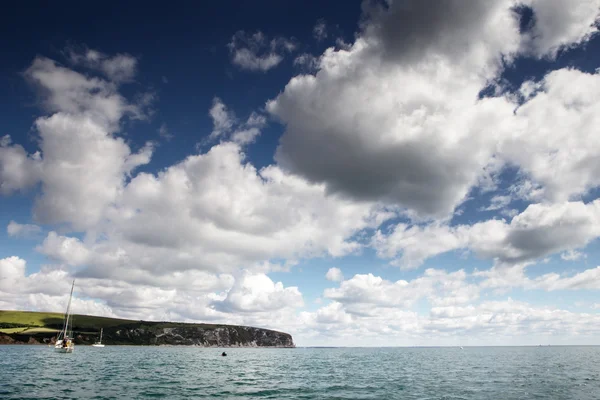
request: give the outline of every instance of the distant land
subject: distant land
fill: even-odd
[[[73,314],[73,332],[76,344],[91,344],[98,340],[100,329],[104,329],[102,342],[107,345],[183,345],[209,347],[295,347],[291,334],[266,329],[244,326],[197,323],[162,322],[120,319],[95,316]],[[51,344],[56,340],[56,336],[62,327],[64,314],[58,313],[19,311],[0,311],[0,344]]]

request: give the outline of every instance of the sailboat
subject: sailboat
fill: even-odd
[[[105,345],[101,343],[102,339],[103,328],[101,328],[100,336],[99,341],[91,345],[94,347],[104,347]]]
[[[73,281],[66,313],[65,314],[63,326],[62,330],[59,333],[54,347],[56,351],[64,353],[69,353],[73,352],[74,348],[74,341],[72,333],[72,324],[71,305],[74,285],[74,281]]]

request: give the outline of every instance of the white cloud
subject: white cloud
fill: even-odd
[[[125,188],[119,202],[106,216],[110,222],[106,237],[90,247],[94,254],[90,269],[95,274],[109,274],[122,264],[157,274],[170,270],[186,270],[193,269],[229,272],[240,266],[246,266],[269,259],[291,259],[328,254],[336,257],[359,250],[362,245],[350,239],[354,233],[368,227],[373,227],[391,215],[369,204],[359,204],[334,196],[327,196],[323,186],[310,184],[299,178],[287,174],[273,165],[258,171],[244,160],[244,155],[239,145],[227,142],[212,147],[208,153],[189,157],[155,176],[144,173],[136,175]]]
[[[319,66],[319,58],[316,57],[308,53],[304,53],[294,58],[294,65],[301,67],[305,69],[310,72],[318,70]]]
[[[52,115],[41,117],[35,121],[35,127],[39,135],[40,151],[28,156],[21,146],[5,142],[8,146],[0,148],[1,184],[3,194],[9,194],[13,191],[30,187],[41,180],[43,193],[36,200],[34,214],[36,220],[42,223],[66,223],[76,230],[82,230],[95,226],[102,218],[108,206],[116,200],[124,186],[124,177],[129,174],[138,166],[149,162],[152,152],[152,145],[148,144],[134,154],[123,139],[115,136],[119,128],[119,123],[124,116],[139,118],[142,114],[140,107],[128,103],[117,91],[113,83],[92,77],[88,77],[58,65],[53,60],[37,57],[24,75],[43,91],[46,106]]]
[[[213,105],[208,113],[213,121],[213,129],[209,137],[209,141],[216,138],[220,138],[223,140],[229,140],[242,145],[251,144],[260,134],[262,129],[266,124],[266,118],[258,113],[254,112],[249,116],[246,122],[240,123],[236,117],[234,112],[229,110],[223,102],[217,96],[213,100]]]
[[[220,98],[216,97],[213,100],[213,104],[209,112],[209,114],[213,122],[213,129],[211,133],[211,137],[217,137],[229,132],[233,127],[233,126],[236,121],[235,115],[229,111]]]
[[[35,207],[35,216],[38,221],[45,223],[70,223],[77,230],[95,226],[101,219],[108,206],[115,201],[123,188],[123,177],[139,166],[149,162],[153,147],[148,145],[136,153],[132,153],[129,147],[122,138],[118,138],[86,116],[63,113],[57,113],[49,117],[41,117],[35,123],[42,139],[41,144],[44,156],[42,161],[44,173],[42,179],[43,194],[37,199]]]
[[[554,272],[541,275],[532,279],[525,274],[527,264],[520,264],[511,267],[497,266],[485,271],[476,271],[473,275],[485,278],[479,285],[483,288],[505,289],[521,287],[528,290],[539,289],[547,291],[566,290],[580,290],[585,289],[592,290],[596,290],[600,289],[600,267],[585,270],[569,276],[565,274],[561,275]]]
[[[18,237],[33,237],[41,232],[41,227],[31,224],[20,224],[16,222],[11,220],[7,226],[7,232],[9,236]]]
[[[363,275],[359,274],[348,280],[342,281],[339,288],[326,289],[323,296],[345,305],[345,310],[351,314],[369,315],[372,307],[395,308],[409,308],[422,298],[426,298],[434,305],[461,304],[470,302],[478,298],[479,290],[477,286],[466,282],[467,274],[462,270],[450,273],[441,270],[427,269],[422,277],[410,281],[400,280],[396,282],[391,282],[370,274]]]
[[[541,198],[553,201],[562,201],[570,199],[577,199],[594,187],[600,186],[600,179],[595,171],[600,167],[596,155],[600,150],[600,143],[596,137],[596,128],[600,123],[600,117],[596,111],[600,105],[600,74],[590,74],[572,69],[562,69],[548,73],[541,82],[524,83],[537,86],[535,94],[516,110],[515,123],[515,132],[503,142],[501,149],[504,156],[511,162],[519,166],[534,182],[526,180],[520,185],[525,185],[522,189],[516,188],[516,192],[526,193],[525,197],[534,200]]]
[[[261,134],[261,130],[266,126],[266,118],[262,115],[256,113],[252,113],[245,123],[238,125],[234,132],[231,135],[231,141],[240,145],[246,145],[254,142],[259,135]]]
[[[511,196],[501,195],[497,195],[493,197],[492,197],[490,201],[490,205],[482,210],[488,211],[492,211],[499,210],[503,209],[510,204],[512,200]]]
[[[534,24],[524,44],[525,48],[539,56],[549,55],[554,58],[560,50],[586,41],[599,30],[595,24],[598,20],[600,5],[600,1],[596,0],[571,1],[555,0],[526,0],[521,3],[533,8],[534,14]]]
[[[285,308],[294,308],[303,306],[303,301],[302,296],[297,287],[290,287],[284,288],[281,282],[274,283],[269,277],[263,274],[253,274],[245,271],[236,281],[223,300],[216,300],[211,304],[218,310],[223,310],[227,312],[239,312],[243,313],[262,312],[269,312]]]
[[[39,151],[29,156],[22,146],[16,144],[11,146],[11,139],[9,135],[5,135],[0,142],[0,194],[4,195],[8,195],[14,192],[28,189],[32,187],[39,181],[40,172],[40,156]]]
[[[109,81],[93,77],[89,77],[58,65],[55,61],[41,57],[37,57],[32,64],[25,72],[25,76],[31,83],[40,88],[40,93],[43,97],[46,108],[51,112],[62,112],[77,115],[83,115],[105,128],[116,129],[116,125],[125,113],[135,115],[140,112],[135,106],[129,105],[117,91],[115,85]]]
[[[90,257],[89,250],[78,240],[79,239],[57,235],[54,231],[48,233],[41,246],[38,246],[37,250],[54,260],[72,266],[84,265]]]
[[[173,273],[150,285],[142,283],[131,283],[118,279],[103,279],[76,277],[73,309],[76,313],[148,320],[203,321],[261,326],[282,329],[281,324],[294,327],[295,309],[303,304],[302,296],[296,287],[285,287],[280,283],[274,283],[266,275],[247,273],[235,281],[231,276],[209,282],[215,277],[205,274]],[[55,266],[47,266],[37,273],[25,275],[25,261],[16,256],[0,260],[0,306],[5,309],[21,309],[62,312],[67,302],[72,276],[62,269]]]
[[[549,291],[558,290],[567,290],[590,289],[596,290],[600,289],[600,266],[593,269],[589,269],[571,276],[560,276],[559,274],[553,273],[546,274],[539,277],[534,280],[535,286]]]
[[[233,63],[243,69],[254,71],[260,71],[265,72],[277,66],[283,61],[285,54],[294,51],[296,46],[292,40],[279,37],[269,40],[268,37],[259,31],[253,34],[248,34],[243,31],[238,31],[232,38],[231,42],[228,45]]]
[[[68,49],[69,58],[72,63],[82,65],[88,68],[97,70],[103,73],[109,80],[116,82],[128,82],[132,80],[136,74],[137,62],[136,58],[128,54],[118,54],[111,57],[96,50],[90,49],[85,49],[81,52],[78,52],[74,49]]]
[[[597,123],[596,87],[600,81],[597,76],[570,70],[554,71],[545,78],[542,90],[513,113],[519,101],[511,94],[479,98],[479,93],[499,76],[502,66],[524,52],[523,44],[528,38],[520,34],[513,1],[475,2],[466,9],[461,1],[450,1],[434,6],[428,2],[390,3],[389,7],[367,6],[362,31],[350,49],[329,49],[322,55],[316,75],[300,75],[291,79],[282,94],[267,103],[267,109],[287,126],[275,158],[280,165],[315,182],[325,183],[331,192],[342,192],[355,198],[382,201],[407,207],[423,215],[446,217],[464,200],[472,187],[483,184],[488,170],[498,173],[506,162],[513,162],[546,187],[545,194],[552,199],[564,200],[598,185],[592,154],[598,153],[591,135]],[[552,46],[584,42],[580,34],[559,34],[540,47],[539,57],[550,54]],[[577,10],[577,17],[560,28],[566,32],[582,22],[581,17],[593,21],[594,12],[582,0],[567,6]],[[533,2],[534,12],[543,15],[550,4]],[[538,27],[544,30],[547,22],[545,18]],[[557,147],[565,141],[574,145]]]
[[[480,301],[480,293],[488,289],[511,285],[529,290],[534,289],[549,291],[562,290],[597,289],[600,284],[600,267],[570,276],[558,276],[552,273],[531,279],[524,275],[524,265],[510,268],[493,268],[487,271],[477,272],[471,277],[461,270],[451,273],[445,271],[429,269],[422,275],[410,281],[391,282],[371,274],[359,275],[340,283],[339,288],[325,289],[324,296],[333,301],[312,313],[302,313],[301,317],[305,324],[302,333],[304,338],[323,344],[365,345],[370,337],[389,344],[402,345],[421,344],[425,345],[464,344],[536,344],[543,337],[555,343],[568,343],[575,335],[592,343],[595,335],[600,329],[600,317],[596,314],[575,313],[554,307],[539,307],[511,299],[490,301]],[[417,312],[413,309],[421,299],[427,299],[432,307],[426,312]],[[486,277],[478,284],[471,278]]]
[[[416,29],[423,24],[396,24],[399,17],[408,22],[413,20],[401,14],[407,10],[393,3],[388,12],[374,13],[364,27],[363,32],[349,50],[327,50],[320,59],[320,68],[316,75],[300,75],[290,80],[283,93],[267,104],[267,110],[287,125],[275,158],[281,165],[314,181],[326,183],[330,191],[347,193],[358,199],[380,200],[405,206],[424,214],[440,216],[446,215],[465,198],[471,186],[475,184],[490,160],[499,134],[510,129],[513,105],[504,98],[478,99],[478,93],[495,74],[500,54],[510,55],[518,49],[519,40],[517,23],[509,10],[497,5],[480,14],[476,12],[466,14],[473,26],[451,25],[446,33],[436,32],[431,44],[403,50],[405,33],[387,32],[395,26],[407,26]],[[454,3],[452,15],[464,15],[464,7]],[[406,59],[387,61],[397,53],[405,55]],[[446,21],[448,11],[440,10],[440,21]],[[445,38],[443,43],[435,43],[436,38]]]
[[[575,250],[568,250],[568,251],[561,254],[561,259],[562,259],[566,261],[576,261],[586,257],[587,256],[583,253]]]
[[[0,259],[0,290],[5,291],[9,291],[15,287],[17,280],[25,274],[26,261],[16,256]]]
[[[246,159],[241,145],[251,142],[267,122],[264,116],[253,112],[244,123],[227,123],[231,115],[224,105],[213,110],[216,127],[223,130],[221,143],[202,154],[192,155],[156,174],[134,173],[136,167],[149,162],[153,151],[150,144],[135,153],[115,131],[125,115],[134,116],[131,105],[117,92],[117,87],[110,82],[76,73],[45,59],[36,59],[26,74],[46,91],[46,105],[52,114],[36,120],[41,151],[40,164],[42,191],[35,205],[35,218],[44,223],[64,223],[61,235],[52,230],[36,249],[50,259],[75,271],[83,291],[104,301],[115,314],[133,317],[136,312],[149,317],[164,317],[159,306],[129,309],[114,290],[94,291],[94,287],[105,284],[114,289],[131,290],[147,287],[146,293],[153,293],[151,288],[176,289],[183,300],[168,310],[172,318],[206,318],[225,321],[232,316],[209,306],[218,300],[232,308],[241,307],[233,290],[228,300],[216,294],[215,290],[228,290],[233,284],[232,274],[244,267],[254,275],[289,268],[296,259],[328,254],[335,257],[359,251],[363,245],[352,237],[362,229],[375,227],[394,214],[370,202],[357,203],[339,196],[327,195],[324,185],[312,184],[273,165],[257,171]],[[274,285],[273,296],[286,295],[294,305],[297,299],[295,290]],[[249,315],[239,320],[273,324],[266,315]],[[293,306],[274,312],[292,322]],[[67,233],[69,228],[82,231],[81,239]],[[257,294],[250,304],[259,304],[262,298]],[[156,297],[168,299],[170,294],[157,292]],[[3,140],[11,151],[18,148]],[[280,265],[269,260],[287,260]],[[191,294],[195,289],[201,292],[195,297]],[[34,282],[28,276],[23,282]]]
[[[571,250],[583,247],[600,235],[600,199],[587,204],[580,202],[568,202],[552,204],[531,204],[520,214],[515,216],[509,224],[503,220],[491,220],[470,225],[461,225],[453,227],[444,224],[434,223],[423,226],[398,224],[391,233],[386,235],[381,231],[377,231],[373,239],[373,246],[377,249],[379,257],[390,258],[402,255],[394,262],[406,268],[418,267],[428,258],[450,251],[464,248],[472,250],[480,257],[498,260],[505,263],[518,263],[533,260],[565,250]]]
[[[333,267],[327,271],[326,275],[326,279],[332,281],[336,282],[340,282],[344,280],[343,274],[341,270],[339,268]]]

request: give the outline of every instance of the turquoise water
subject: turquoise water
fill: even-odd
[[[150,347],[108,346],[101,349],[78,345],[73,354],[59,354],[45,346],[0,346],[0,399],[144,399],[148,398],[185,399],[226,398],[239,399],[267,398],[274,399],[586,399],[600,399],[600,347],[522,347],[454,348],[268,349],[226,349],[228,357],[220,357],[221,349],[182,347]]]

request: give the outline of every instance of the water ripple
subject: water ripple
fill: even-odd
[[[0,399],[72,399],[87,398],[101,400],[128,398],[145,399],[161,398],[176,399],[212,398],[231,399],[433,399],[437,400],[488,399],[597,399],[600,392],[600,347],[467,348],[463,350],[452,348],[338,349],[228,349],[228,357],[220,357],[221,350],[186,347],[154,347],[108,346],[102,349],[79,346],[74,354],[58,354],[45,346],[0,346]]]

